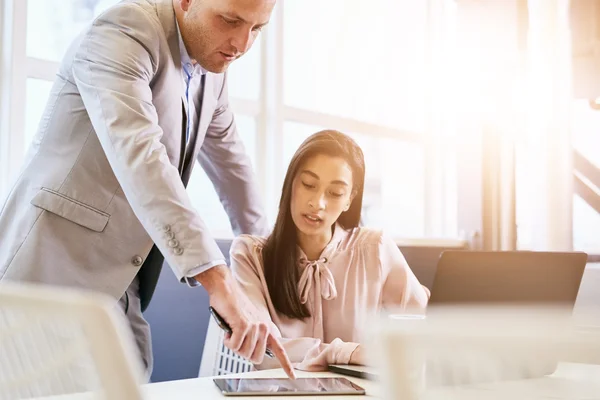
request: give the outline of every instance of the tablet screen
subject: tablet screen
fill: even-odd
[[[351,382],[345,378],[299,378],[295,380],[286,379],[260,378],[215,378],[214,381],[224,395],[288,395],[351,395],[355,394],[358,395],[365,394],[365,390],[361,387]]]

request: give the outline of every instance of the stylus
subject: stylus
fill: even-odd
[[[229,325],[212,306],[209,306],[209,310],[212,315],[220,328],[227,333],[231,334],[233,332],[232,331]],[[267,348],[264,353],[269,357],[274,359],[274,355],[271,350]]]

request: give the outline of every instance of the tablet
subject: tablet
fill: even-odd
[[[364,395],[366,390],[345,378],[335,377],[330,378],[299,378],[295,380],[284,378],[215,378],[213,380],[223,395],[228,396],[263,396],[306,395],[316,396],[317,395]]]

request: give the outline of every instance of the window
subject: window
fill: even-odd
[[[0,65],[0,151],[0,198],[4,197],[17,175],[27,148],[37,129],[60,60],[70,43],[83,28],[96,16],[119,0],[3,0],[0,4],[3,8],[0,15],[3,19],[0,29],[2,55],[7,57]]]
[[[292,157],[304,140],[313,134],[325,128],[312,125],[293,122],[284,122],[283,137],[283,165],[286,166],[286,171]]]
[[[426,72],[428,65],[428,7],[433,4],[445,9],[445,1],[419,2],[408,0],[387,1],[333,0],[329,1],[307,0],[302,2],[288,1],[283,2],[283,55],[281,60],[283,80],[283,153],[281,169],[285,170],[294,152],[305,138],[321,129],[337,129],[352,136],[363,149],[367,169],[363,209],[363,224],[384,230],[394,237],[457,236],[456,179],[456,159],[451,145],[441,152],[441,161],[432,160],[430,154],[438,154],[427,148],[427,138],[431,133],[426,125],[428,110],[426,99],[429,76]],[[440,211],[435,214],[440,217],[433,223],[426,218],[428,204]],[[433,178],[439,183],[435,193],[425,188]],[[450,11],[446,18],[454,18]],[[282,182],[283,172],[277,179]]]
[[[600,214],[587,203],[577,195],[573,195],[573,244],[574,250],[583,251],[589,254],[600,255]]]
[[[284,45],[283,64],[285,93],[284,102],[288,106],[416,132],[424,131],[425,111],[425,76],[423,72],[425,65],[427,14],[427,2],[407,0],[374,0],[370,1],[354,0],[304,0],[300,1],[284,1]]]
[[[600,146],[600,112],[593,110],[589,105],[587,100],[573,100],[571,104],[570,112],[571,128],[570,135],[575,169],[570,172],[574,182],[574,194],[566,193],[572,204],[572,245],[574,250],[596,255],[600,254],[600,213],[591,205],[600,198],[600,187],[593,177],[600,175],[600,158],[597,150]],[[553,203],[544,202],[545,198],[552,195],[547,186],[539,177],[544,176],[550,183],[555,176],[547,178],[544,174],[549,167],[544,164],[550,162],[544,154],[543,147],[549,145],[544,143],[546,133],[542,131],[540,135],[527,140],[521,139],[517,148],[517,226],[518,248],[525,250],[544,248],[539,244],[546,244],[541,238],[551,229],[547,221],[556,216],[551,208]],[[578,180],[589,188],[586,192],[592,197],[586,200],[578,193]],[[564,193],[553,193],[562,198]],[[560,161],[550,160],[554,165]],[[581,168],[582,159],[586,168]]]
[[[267,205],[270,222],[275,220],[282,181],[290,159],[302,141],[311,134],[325,128],[336,129],[353,136],[364,150],[367,167],[363,214],[363,224],[379,228],[396,237],[457,236],[456,153],[452,145],[431,140],[431,127],[426,124],[431,116],[427,85],[430,80],[431,22],[432,6],[438,17],[454,18],[451,13],[444,14],[453,1],[375,0],[367,2],[360,0],[279,0],[268,27],[259,37],[250,51],[230,68],[228,77],[231,105],[236,115],[238,129],[253,163]],[[13,6],[13,28],[3,31],[4,40],[11,44],[12,68],[10,72],[11,101],[0,105],[4,115],[10,116],[10,129],[3,130],[2,146],[8,142],[10,157],[1,158],[0,196],[4,196],[12,179],[16,176],[26,150],[37,130],[59,62],[73,40],[92,20],[119,0],[5,0]],[[192,201],[215,236],[232,236],[230,225],[211,183],[199,166],[191,177],[188,190]]]
[[[27,0],[27,21],[26,44],[26,53],[28,57],[50,61],[59,62],[73,40],[83,29],[87,27],[90,21],[104,10],[118,2],[118,0]]]
[[[229,70],[228,77],[228,82],[229,96],[233,98],[258,101],[260,97],[260,72],[261,64],[260,60],[262,47],[260,37],[258,37],[250,50],[241,58],[233,63]]]
[[[573,102],[572,111],[572,139],[574,149],[581,153],[583,157],[592,163],[596,168],[600,168],[600,141],[600,111],[594,110],[590,107],[587,100],[577,100]]]
[[[578,156],[583,158],[588,166],[585,171],[576,172],[596,194],[596,199],[600,199],[600,182],[590,180],[591,175],[600,176],[600,130],[600,111],[594,110],[590,107],[587,100],[575,100],[572,107],[572,137],[573,147]],[[573,194],[573,249],[596,255],[600,254],[600,213],[578,195]]]

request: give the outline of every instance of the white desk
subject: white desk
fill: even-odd
[[[554,374],[541,378],[469,385],[450,388],[441,388],[429,391],[423,400],[538,400],[546,399],[559,400],[600,400],[600,365],[596,365],[561,363]]]
[[[200,378],[154,383],[144,385],[143,390],[145,400],[169,400],[173,399],[182,400],[216,400],[233,399],[236,397],[226,397],[222,395],[213,382],[213,378],[207,377]],[[353,382],[365,388],[367,396],[339,396],[329,397],[342,400],[355,400],[367,398],[377,398],[379,387],[377,383],[350,377],[345,377]],[[228,375],[228,377],[245,377],[282,378],[287,377],[281,368],[276,370],[268,370]],[[92,395],[82,394],[47,397],[42,400],[88,400],[95,399]],[[327,372],[317,373],[311,373],[300,371],[296,371],[297,377],[334,377],[339,375]],[[267,397],[246,397],[249,399],[254,399],[258,400],[263,399],[284,399],[288,400],[298,398],[308,398],[303,396],[296,396],[292,397],[286,396],[271,396]]]
[[[188,400],[210,400],[217,399],[221,400],[233,397],[223,397],[210,377],[184,380],[158,383],[146,385],[145,390],[145,394],[148,400],[169,399]],[[345,377],[366,389],[367,396],[336,396],[335,399],[352,400],[356,400],[359,398],[375,398],[378,393],[379,387],[377,383],[350,377]],[[258,371],[234,375],[228,375],[228,377],[237,377],[241,376],[246,377],[281,378],[287,377],[281,369],[277,370],[270,370]],[[341,376],[331,373],[309,373],[300,371],[296,371],[297,377],[326,377]],[[282,396],[252,397],[255,399],[265,398],[272,399],[284,399],[289,400],[297,397]]]
[[[560,396],[568,391],[570,400],[600,400],[600,365],[566,364],[561,364],[554,374],[544,378],[504,382],[492,384],[480,384],[454,388],[443,388],[429,392],[425,399],[439,399],[482,400],[488,399],[501,400],[528,400],[542,398],[562,399],[567,397]],[[172,399],[183,400],[221,400],[229,398],[221,395],[211,378],[198,378],[149,384],[143,387],[145,399],[152,400],[168,400]],[[346,378],[366,389],[366,396],[346,396],[322,397],[346,400],[357,400],[363,398],[380,398],[382,393],[378,383],[351,377]],[[229,377],[286,377],[282,370],[267,370],[235,375]],[[75,395],[50,397],[43,400],[88,400],[94,397],[79,394]],[[310,373],[297,371],[297,377],[324,377],[341,376],[336,374],[326,372],[320,373]],[[250,397],[247,399],[283,399],[287,400],[304,397],[275,396],[271,397]]]

